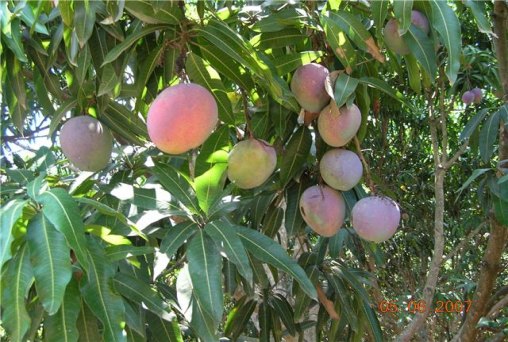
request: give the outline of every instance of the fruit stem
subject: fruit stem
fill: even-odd
[[[376,187],[371,177],[370,170],[370,168],[362,152],[359,140],[356,135],[354,138],[354,143],[358,154],[360,158],[364,168],[365,172],[365,176],[367,185],[372,193],[372,194],[376,194]]]
[[[246,134],[248,134],[249,139],[253,139],[254,137],[252,130],[252,124],[251,119],[248,108],[248,100],[246,91],[243,89],[241,89],[243,106],[244,107],[244,111],[246,123]]]

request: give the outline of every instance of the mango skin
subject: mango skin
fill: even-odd
[[[356,232],[362,239],[378,243],[385,241],[392,237],[395,233],[400,222],[400,211],[398,205],[391,199],[387,197],[375,196],[371,196],[362,199],[355,204],[351,213],[352,226]]]
[[[240,189],[251,189],[262,185],[270,176],[275,170],[277,161],[277,157],[275,149],[265,141],[251,138],[240,142],[235,145],[231,151],[228,158],[228,168],[227,172],[229,180],[237,185]]]
[[[149,136],[151,140],[160,150],[169,154],[181,154],[199,146],[209,137],[217,124],[218,120],[218,110],[216,101],[212,94],[205,88],[197,84],[189,83],[172,86],[167,88],[158,95],[151,105],[147,117],[147,127]]]
[[[290,86],[291,90],[300,106],[306,110],[313,113],[318,113],[327,105],[330,100],[330,97],[325,89],[325,80],[329,73],[329,72],[326,68],[319,64],[313,63],[309,63],[298,68],[294,74]]]
[[[323,109],[318,118],[318,130],[323,140],[329,145],[333,147],[340,147],[346,145],[356,134],[361,124],[362,117],[359,108],[353,104],[349,109],[345,106],[341,107],[338,111],[333,103]]]
[[[359,157],[354,152],[343,149],[333,149],[326,152],[321,159],[319,165],[320,169],[320,173],[324,181],[331,187],[337,190],[343,191],[347,191],[353,188],[361,179],[363,172],[363,167]]]
[[[407,55],[411,52],[409,48],[403,39],[398,32],[398,23],[396,19],[390,19],[384,28],[383,33],[384,39],[387,47],[392,51],[397,54],[402,55]],[[429,23],[425,15],[418,11],[413,10],[411,14],[411,22],[417,27],[423,31],[427,36],[430,31]]]
[[[342,226],[344,221],[346,210],[345,202],[341,194],[337,191],[327,186],[322,186],[316,185],[308,188],[304,191],[300,199],[299,205],[301,214],[304,220],[311,229],[321,236],[328,237],[335,235]]]
[[[96,119],[90,116],[79,116],[69,119],[62,127],[60,133],[60,145],[65,156],[80,170],[96,172],[104,168],[108,163],[111,157],[113,142],[113,137],[109,129]]]

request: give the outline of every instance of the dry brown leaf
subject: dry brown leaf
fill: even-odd
[[[379,48],[376,43],[372,37],[369,37],[369,38],[365,40],[365,42],[367,46],[368,52],[377,60],[382,63],[386,62],[385,61],[385,59],[384,55],[382,55]]]

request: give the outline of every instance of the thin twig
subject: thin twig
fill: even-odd
[[[371,176],[370,172],[370,168],[362,152],[362,151],[359,140],[356,135],[354,138],[354,144],[364,168],[367,185],[373,194],[375,194],[376,193],[376,189],[375,184],[372,179]]]
[[[248,107],[248,100],[246,91],[242,89],[241,91],[242,95],[242,99],[244,110],[245,117],[246,121],[246,134],[247,132],[249,138],[254,138],[254,136],[252,130],[252,123],[249,112]]]

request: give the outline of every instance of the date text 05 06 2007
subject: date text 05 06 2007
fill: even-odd
[[[437,300],[433,306],[429,306],[424,300],[412,300],[404,305],[400,305],[395,302],[386,300],[383,300],[378,303],[378,310],[382,313],[396,313],[402,310],[413,314],[418,313],[422,313],[428,310],[435,313],[457,313],[468,312],[472,303],[471,300],[460,301],[444,300]]]

